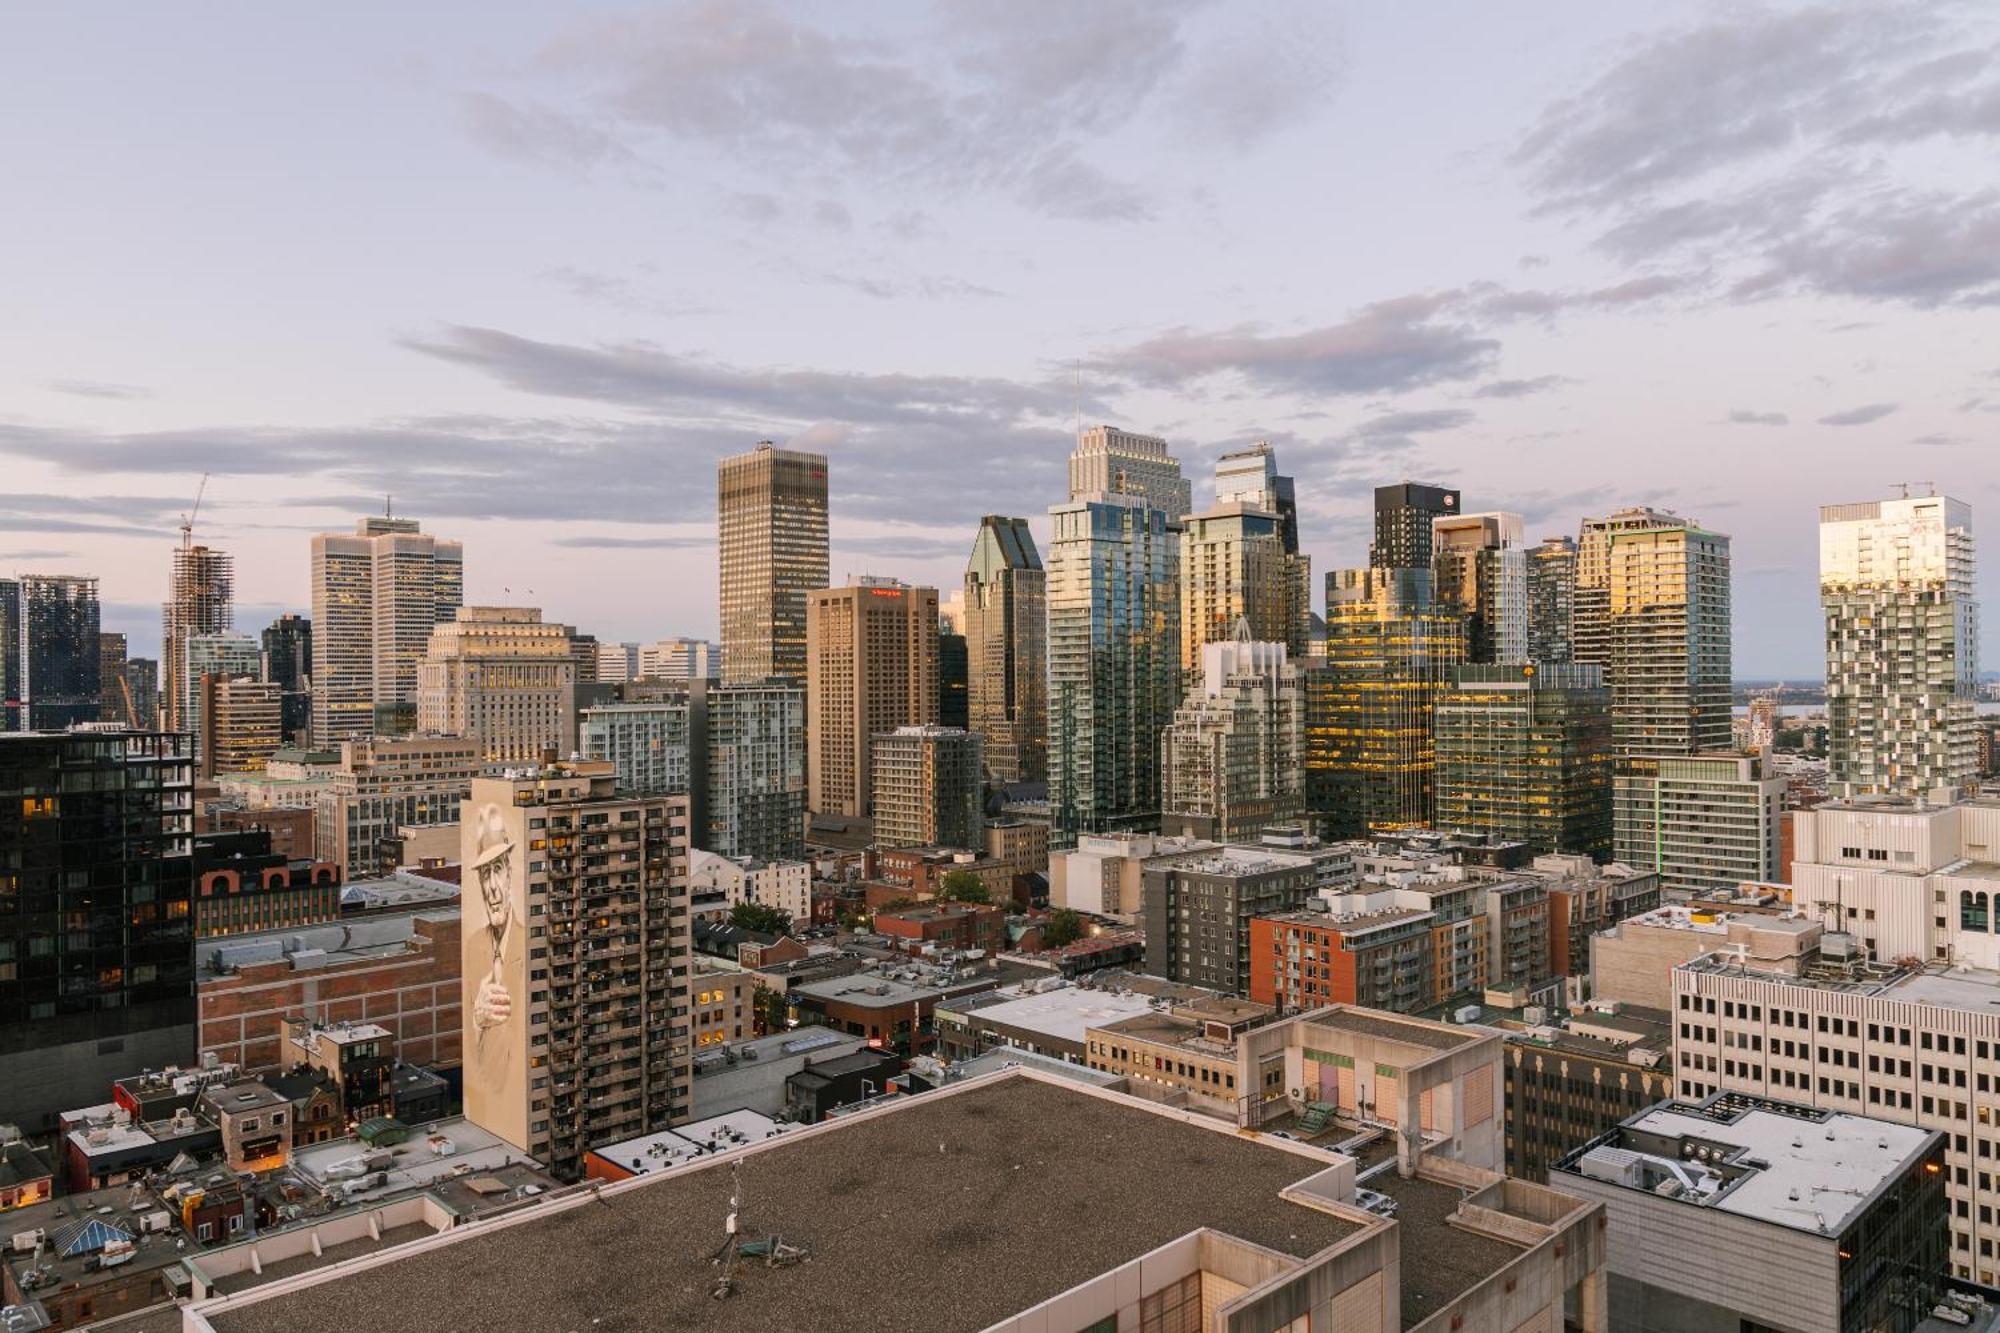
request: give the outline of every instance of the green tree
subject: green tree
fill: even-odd
[[[975,872],[963,869],[955,869],[946,873],[941,882],[937,897],[943,901],[954,901],[978,904],[991,903],[991,889]]]
[[[1083,937],[1085,930],[1085,924],[1080,914],[1073,910],[1064,908],[1054,911],[1043,925],[1042,937],[1045,947],[1056,948],[1072,943]]]
[[[759,987],[756,992],[754,1010],[760,1035],[784,1031],[789,1027],[788,1003],[784,993],[771,988]]]
[[[773,906],[751,902],[738,903],[730,909],[729,920],[731,924],[744,929],[779,935],[789,934],[793,921],[788,913]]]

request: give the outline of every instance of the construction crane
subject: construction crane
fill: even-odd
[[[204,471],[191,510],[183,515],[179,527],[181,538],[181,545],[184,550],[191,546],[191,535],[210,474]]]

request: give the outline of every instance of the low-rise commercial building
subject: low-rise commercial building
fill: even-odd
[[[1506,1142],[1508,1175],[1545,1181],[1551,1164],[1639,1111],[1674,1095],[1671,1018],[1668,1012],[1601,1002],[1565,1014],[1527,1013],[1483,1007],[1476,1022],[1503,1032],[1506,1043]]]
[[[693,1040],[696,1051],[746,1041],[757,1034],[756,998],[759,987],[754,975],[739,971],[696,971],[689,980]]]
[[[1745,1095],[1718,1094],[1699,1101],[1669,1101],[1635,1115],[1554,1165],[1550,1181],[1564,1193],[1601,1202],[1606,1212],[1611,1327],[1721,1333],[1754,1326],[1810,1333],[1916,1329],[1943,1290],[1946,1258],[1945,1136],[1932,1130]]]
[[[1006,913],[1003,908],[979,903],[935,902],[916,906],[879,911],[873,915],[873,931],[888,938],[894,947],[913,953],[945,950],[998,952],[1006,943]]]
[[[1816,922],[1776,910],[1730,910],[1670,905],[1631,917],[1594,936],[1589,941],[1593,992],[1599,1000],[1663,1010],[1673,1006],[1674,968],[1710,952],[1727,952],[1752,970],[1797,976],[1803,960],[1817,948],[1823,930]]]
[[[812,876],[810,863],[803,861],[768,861],[750,857],[729,857],[696,849],[689,853],[689,877],[694,911],[723,911],[744,903],[770,907],[785,913],[795,925],[803,926],[812,919]]]
[[[1132,832],[1080,833],[1073,849],[1050,854],[1050,906],[1126,921],[1137,921],[1143,909],[1143,870],[1149,860],[1210,848],[1217,845],[1205,840]]]

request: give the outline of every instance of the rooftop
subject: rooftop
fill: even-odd
[[[1309,855],[1231,845],[1158,859],[1153,863],[1166,868],[1204,874],[1236,876],[1272,873],[1313,868],[1313,859]]]
[[[684,1124],[672,1129],[593,1148],[592,1154],[616,1167],[637,1174],[659,1172],[714,1153],[775,1136],[799,1128],[796,1124],[781,1122],[759,1112],[741,1109]]]
[[[1082,1044],[1086,1030],[1152,1012],[1152,1002],[1146,996],[1070,986],[1029,994],[982,1003],[976,1010],[979,1020],[1078,1044]]]
[[[1444,1024],[1390,1015],[1386,1012],[1340,1006],[1304,1014],[1305,1021],[1318,1026],[1445,1051],[1454,1049],[1492,1035],[1484,1031],[1456,1029]]]
[[[1960,1010],[1990,1016],[2000,1004],[2000,971],[1961,964],[1932,963],[1919,968],[1860,961],[1844,964],[1821,957],[1813,961],[1798,975],[1743,966],[1732,953],[1717,952],[1702,955],[1675,969],[1695,974],[1734,975],[1760,981]]]
[[[1611,1137],[1556,1163],[1555,1170],[1658,1193],[1666,1177],[1690,1178],[1694,1186],[1667,1195],[1694,1207],[1706,1207],[1818,1235],[1837,1236],[1866,1211],[1879,1193],[1893,1185],[1930,1152],[1938,1132],[1909,1125],[1727,1093],[1698,1102],[1667,1101],[1627,1119]],[[1720,1150],[1708,1159],[1693,1154],[1697,1146]],[[1641,1169],[1659,1161],[1667,1165],[1647,1172]]]
[[[1278,1198],[1280,1191],[1324,1170],[1327,1157],[1280,1141],[1247,1139],[1192,1117],[1016,1072],[779,1138],[727,1159],[608,1188],[596,1197],[535,1209],[515,1222],[457,1230],[384,1263],[206,1315],[218,1333],[446,1333],[472,1327],[519,1327],[524,1311],[562,1312],[548,1326],[618,1333],[674,1329],[743,1333],[863,1327],[883,1333],[972,1333],[1205,1226],[1300,1259],[1355,1234],[1360,1223]],[[732,1298],[713,1300],[715,1254],[733,1190],[740,1192],[744,1235],[774,1233],[811,1249],[811,1263],[791,1267],[745,1266]]]
[[[317,926],[295,926],[252,933],[195,940],[194,949],[198,977],[206,978],[252,964],[287,961],[295,972],[361,961],[399,957],[408,952],[417,936],[416,921],[456,921],[459,916],[456,889],[447,894],[430,894],[428,907],[353,918]]]

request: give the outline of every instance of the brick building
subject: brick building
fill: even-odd
[[[967,903],[933,903],[919,906],[875,913],[873,928],[876,933],[887,936],[901,949],[917,953],[927,946],[965,950],[982,949],[996,952],[1005,946],[1005,909],[995,906]]]
[[[282,1068],[285,1019],[310,1017],[327,1022],[371,1022],[389,1030],[395,1057],[430,1067],[454,1067],[460,1063],[460,915],[456,906],[373,917],[335,925],[198,942],[197,949],[198,1048],[252,1072]]]

